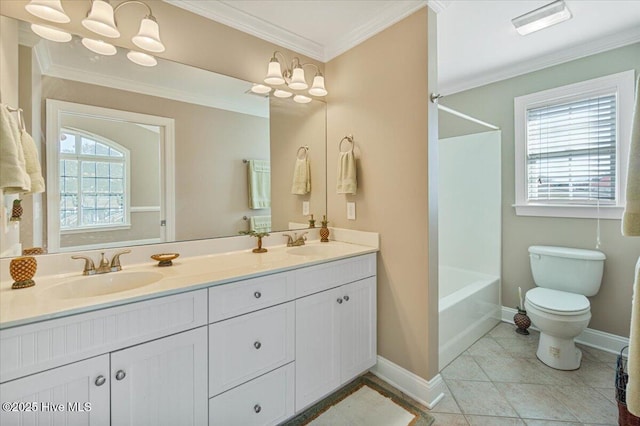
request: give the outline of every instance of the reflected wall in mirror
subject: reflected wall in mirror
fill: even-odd
[[[18,81],[7,82],[20,86],[18,104],[24,109],[28,127],[35,139],[41,141],[41,161],[48,157],[46,169],[48,191],[41,197],[24,196],[25,214],[20,226],[20,247],[46,246],[50,252],[113,247],[153,242],[233,236],[249,228],[250,217],[270,217],[272,231],[286,230],[291,222],[307,222],[302,213],[302,201],[309,201],[311,212],[319,216],[326,213],[326,105],[318,100],[305,105],[254,94],[250,91],[251,83],[161,59],[155,68],[140,67],[128,61],[123,50],[110,57],[99,56],[85,49],[77,38],[65,45],[36,38],[25,23],[19,23]],[[271,208],[253,209],[249,208],[248,167],[244,160],[266,160],[271,162]],[[292,195],[291,188],[297,146],[309,146],[312,176],[312,192],[304,195]],[[52,100],[97,109],[103,113],[84,113],[54,114],[45,107]],[[9,250],[3,245],[3,256],[20,255],[15,245]],[[153,136],[158,140],[155,150],[142,150],[136,145],[143,144],[149,149]],[[166,142],[168,128],[174,133],[174,151]],[[121,152],[124,159],[128,150],[129,164],[118,166]],[[119,134],[135,135],[132,140],[122,139]],[[94,158],[85,158],[93,148]],[[71,153],[71,138],[76,152]],[[5,206],[11,197],[4,197]]]

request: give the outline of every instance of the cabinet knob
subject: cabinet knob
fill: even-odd
[[[259,299],[261,296],[261,292],[257,291],[254,293],[254,297],[257,299]]]
[[[255,414],[256,413],[260,413],[261,411],[261,406],[258,404],[257,403],[254,407]]]
[[[255,344],[254,345],[255,349],[260,349],[261,347],[261,343],[258,341],[257,341],[253,343]]]
[[[343,303],[343,299],[342,298],[338,298],[337,301],[338,304],[342,304]]]
[[[105,384],[106,380],[106,379],[103,375],[99,375],[96,379],[95,381],[95,385],[97,386],[101,386]]]
[[[346,301],[349,301],[349,297],[350,296],[346,295],[342,298]]]
[[[121,381],[119,380],[123,380],[126,376],[126,373],[122,370],[118,370],[115,375],[116,380]]]

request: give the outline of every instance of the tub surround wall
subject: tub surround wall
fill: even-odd
[[[470,90],[447,96],[442,100],[443,104],[499,126],[502,130],[502,248],[502,290],[503,306],[513,308],[518,304],[517,287],[526,290],[535,286],[530,271],[527,248],[532,245],[555,245],[591,249],[595,248],[596,220],[592,219],[530,217],[516,216],[512,206],[515,202],[514,139],[514,97],[555,87],[632,69],[640,73],[640,42],[627,46]],[[598,295],[590,298],[592,317],[589,328],[621,336],[628,336],[631,311],[631,299],[634,268],[640,249],[640,239],[622,237],[620,220],[601,220],[602,244],[601,249],[607,256],[602,286]],[[485,131],[482,127],[449,115],[441,114],[439,136],[444,138]]]
[[[435,312],[430,311],[430,297],[438,297],[430,291],[428,260],[431,254],[428,247],[428,156],[427,151],[428,129],[428,14],[434,13],[424,8],[327,63],[325,75],[330,84],[328,100],[327,154],[328,218],[334,226],[379,232],[381,236],[381,250],[378,261],[378,354],[425,380],[437,375],[437,333],[430,333]],[[357,195],[336,195],[337,144],[347,134],[354,134],[358,179]],[[346,218],[346,201],[356,201],[358,215],[355,222]]]

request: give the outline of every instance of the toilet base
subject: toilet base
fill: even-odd
[[[569,339],[552,336],[542,332],[541,331],[537,354],[538,359],[547,365],[555,369],[562,370],[575,370],[579,368],[581,363],[582,353],[575,345],[573,338]]]

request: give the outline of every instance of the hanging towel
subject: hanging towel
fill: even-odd
[[[306,154],[304,159],[296,158],[296,162],[294,167],[293,180],[292,186],[291,193],[297,195],[303,195],[309,193],[311,190],[311,181],[310,162]]]
[[[45,191],[45,182],[42,174],[36,146],[34,141],[30,134],[23,129],[21,131],[21,142],[24,154],[26,166],[26,171],[30,179],[31,187],[29,193],[40,193]]]
[[[267,232],[265,233],[271,232],[271,215],[265,215],[263,216],[252,216],[250,219],[250,230],[256,232]]]
[[[628,171],[626,191],[626,204],[622,222],[622,234],[626,236],[640,236],[640,78],[639,76],[636,91],[636,97],[633,120],[628,165]]]
[[[249,204],[249,208],[254,209],[261,209],[270,208],[270,161],[266,160],[248,160],[248,182]]]
[[[627,365],[629,377],[626,396],[627,407],[630,413],[640,418],[640,257],[636,265],[634,289],[633,291],[631,323],[629,346],[629,356]]]
[[[26,170],[25,159],[20,136],[20,130],[16,121],[9,110],[5,105],[0,104],[0,188],[7,194],[24,193],[30,191],[31,187],[31,182]]]
[[[345,152],[340,152],[338,163],[337,182],[337,194],[356,194],[357,187],[356,170],[356,162],[353,150]]]

